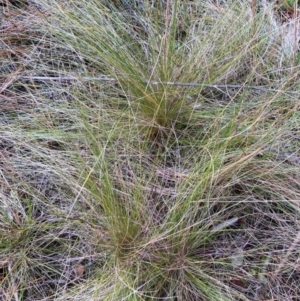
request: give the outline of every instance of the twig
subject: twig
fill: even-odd
[[[51,81],[71,81],[75,80],[80,81],[80,80],[87,81],[106,81],[115,82],[118,80],[114,78],[104,77],[79,77],[81,78],[70,76],[63,76],[53,77],[35,76],[18,76],[18,79],[31,80]]]
[[[168,82],[148,81],[150,82],[145,81],[145,83],[152,85],[165,85],[174,86],[197,87],[205,87],[217,89],[240,89],[257,90],[261,91],[270,92],[284,93],[292,95],[299,95],[300,92],[294,91],[288,91],[276,89],[268,88],[264,86],[255,86],[240,84],[209,84],[199,83],[191,82],[193,83],[181,82]],[[30,80],[53,81],[94,81],[113,82],[117,82],[117,79],[109,77],[81,77],[79,78],[71,76],[46,77],[38,76],[18,76],[18,79]]]

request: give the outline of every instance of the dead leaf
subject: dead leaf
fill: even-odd
[[[73,269],[73,271],[74,279],[78,279],[82,277],[83,273],[85,272],[85,268],[84,265],[78,264],[79,265],[75,265]]]

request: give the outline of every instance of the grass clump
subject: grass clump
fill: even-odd
[[[23,38],[16,42],[26,45],[25,55],[14,59],[15,37],[2,31],[1,40],[7,43],[0,76],[6,80],[1,89],[0,172],[0,224],[0,296],[4,300],[288,300],[299,296],[299,222],[300,178],[299,129],[298,54],[294,46],[286,48],[281,35],[282,25],[276,19],[276,8],[269,4],[256,6],[254,1],[201,2],[177,1],[67,1],[45,1],[40,3],[30,2],[23,9],[9,8],[18,22],[28,26],[29,44]]]

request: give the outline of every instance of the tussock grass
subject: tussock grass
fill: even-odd
[[[299,212],[300,186],[298,54],[295,47],[286,47],[282,34],[286,25],[281,25],[276,8],[266,2],[259,6],[250,1],[228,1],[224,4],[214,2],[162,1],[45,1],[38,3],[31,1],[22,9],[5,7],[14,21],[26,27],[27,36],[18,38],[1,23],[1,43],[5,45],[1,59],[0,114],[0,278],[1,284],[0,295],[3,300],[271,300],[296,300],[299,295]],[[15,56],[20,46],[25,49],[22,55]]]

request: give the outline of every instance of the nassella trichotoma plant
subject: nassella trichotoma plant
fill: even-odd
[[[278,300],[288,299],[287,294],[297,296],[297,271],[294,264],[297,259],[299,208],[299,175],[297,137],[299,122],[297,95],[282,93],[286,88],[295,85],[293,76],[271,74],[278,81],[276,85],[257,94],[247,93],[242,89],[224,101],[212,92],[213,100],[202,94],[202,87],[182,87],[175,85],[164,85],[164,82],[201,83],[221,85],[234,84],[240,87],[257,78],[271,82],[269,56],[274,45],[264,31],[263,15],[257,14],[254,28],[245,2],[230,1],[236,6],[227,7],[171,2],[157,7],[136,1],[133,9],[119,10],[122,1],[95,1],[58,3],[52,2],[47,21],[58,22],[49,28],[56,34],[51,66],[60,66],[64,59],[59,56],[66,49],[74,55],[72,68],[81,68],[83,81],[77,85],[53,86],[45,93],[45,81],[24,84],[36,106],[26,108],[26,115],[18,108],[0,120],[5,130],[1,144],[1,157],[6,163],[1,171],[1,184],[16,194],[6,194],[8,208],[0,209],[2,222],[1,259],[5,277],[4,291],[13,291],[14,299],[41,300],[156,300],[160,298],[174,300],[270,300],[275,293]],[[140,126],[164,133],[181,119],[182,111],[194,126],[186,129],[186,135],[176,136],[177,140],[158,150],[141,133]],[[87,84],[85,78],[104,75],[119,81],[98,86],[92,81]],[[85,268],[82,279],[71,279],[72,264],[78,263]],[[189,119],[190,108],[185,106],[187,100],[192,101],[193,119]],[[270,285],[278,278],[278,285]],[[282,280],[286,289],[282,293]],[[54,94],[65,89],[66,93]],[[20,178],[27,186],[20,185]]]
[[[67,4],[52,2],[48,8],[53,14],[47,18],[51,25],[51,31],[82,58],[92,65],[98,75],[110,76],[118,80],[119,92],[125,99],[128,107],[143,127],[150,130],[152,136],[158,133],[169,133],[176,123],[188,122],[193,109],[189,102],[202,101],[196,96],[204,88],[200,86],[189,87],[163,84],[167,82],[197,82],[205,84],[222,83],[232,83],[236,80],[250,82],[255,74],[255,70],[260,64],[256,61],[251,61],[253,53],[266,49],[269,41],[264,32],[264,22],[262,17],[255,20],[255,39],[253,35],[253,21],[249,15],[249,8],[243,8],[242,3],[237,4],[235,10],[219,11],[213,6],[198,6],[199,18],[189,13],[194,7],[190,4],[167,0],[164,4],[155,4],[146,3],[132,4],[118,3],[103,0],[84,2],[72,1]]]

